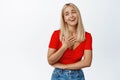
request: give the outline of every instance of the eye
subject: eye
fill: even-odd
[[[72,13],[76,13],[76,11],[72,11]]]
[[[70,14],[68,13],[63,14],[66,16]]]
[[[76,13],[76,10],[71,10],[72,13]]]

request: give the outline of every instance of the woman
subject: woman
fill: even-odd
[[[85,31],[82,22],[81,16],[78,8],[72,3],[69,3],[64,5],[61,13],[61,28],[59,30],[55,30],[52,35],[51,38],[49,45],[48,54],[48,63],[55,68],[52,74],[51,80],[85,80],[83,70],[82,72],[82,68],[89,67],[90,67],[92,60],[92,38],[90,33],[86,32]]]

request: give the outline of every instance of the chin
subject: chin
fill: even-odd
[[[73,23],[68,25],[72,26],[76,26],[78,24],[75,23]]]

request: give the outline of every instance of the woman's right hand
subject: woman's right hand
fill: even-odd
[[[64,48],[68,48],[74,45],[74,44],[77,40],[77,39],[76,35],[71,35],[73,36],[69,36],[68,38],[63,37],[62,41],[62,45]]]

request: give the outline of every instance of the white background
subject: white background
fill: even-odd
[[[118,0],[42,0],[0,0],[0,80],[50,80],[51,74],[53,69],[54,68],[47,64],[47,52],[49,40],[51,35],[54,30],[59,29],[60,25],[60,15],[61,9],[65,3],[71,2],[77,5],[81,12],[83,23],[85,27],[86,31],[90,32],[92,34],[93,40],[93,61],[91,66],[92,67],[83,69],[83,70],[85,74],[86,80],[120,80],[120,78],[118,74],[120,74],[120,62],[119,64],[120,49],[119,44],[120,46],[120,35],[119,37],[120,31],[119,33],[120,25],[119,23],[120,19],[120,11],[119,6],[120,1]]]

